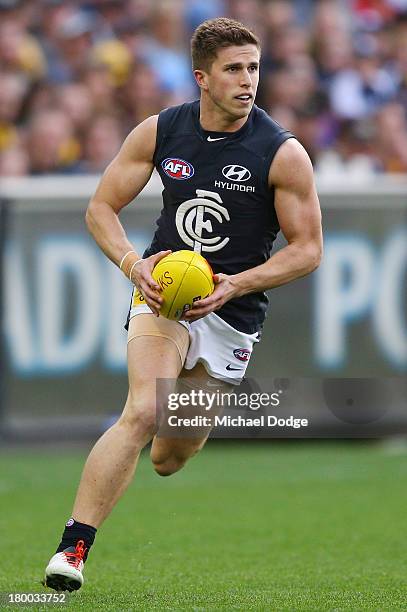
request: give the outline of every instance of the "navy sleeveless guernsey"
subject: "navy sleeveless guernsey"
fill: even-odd
[[[159,251],[189,249],[200,253],[208,260],[215,273],[235,274],[262,264],[269,258],[273,243],[280,228],[274,206],[274,189],[267,186],[270,165],[280,145],[293,135],[270,118],[263,110],[254,106],[245,124],[236,132],[209,132],[202,129],[199,119],[199,100],[163,110],[159,115],[154,163],[163,183],[163,207],[152,242],[142,256],[147,257]],[[268,300],[264,292],[256,292],[228,301],[216,314],[237,330],[247,333],[254,333],[260,330],[265,317]]]

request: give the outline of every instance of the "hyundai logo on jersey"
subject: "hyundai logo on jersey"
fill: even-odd
[[[251,172],[246,168],[242,166],[238,165],[228,165],[223,168],[222,171],[223,176],[229,180],[241,182],[242,181],[247,181],[251,176]]]
[[[234,356],[239,360],[245,362],[249,360],[251,352],[250,350],[242,348],[238,348],[233,351]]]
[[[192,165],[188,162],[184,160],[177,158],[166,158],[161,165],[165,173],[171,178],[178,180],[185,180],[191,178],[194,174],[194,169]]]

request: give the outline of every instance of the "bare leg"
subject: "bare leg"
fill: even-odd
[[[97,442],[87,459],[79,486],[72,514],[76,521],[99,527],[108,515],[131,481],[135,471],[140,451],[152,438],[156,429],[156,378],[178,378],[182,365],[178,351],[173,341],[162,337],[143,336],[134,338],[128,343],[129,394],[122,416]]]
[[[171,437],[166,434],[160,436],[160,433],[154,437],[150,455],[155,471],[162,476],[168,476],[180,470],[186,462],[203,448],[211,431],[211,427],[191,428],[187,433],[180,437]],[[191,370],[182,370],[182,378],[178,379],[177,391],[187,392],[192,388],[197,391],[201,389],[213,393],[217,390],[224,393],[232,392],[233,386],[212,377],[207,372],[203,364],[199,363]],[[199,413],[199,409],[188,407],[176,411],[179,416],[191,417]],[[221,414],[223,406],[213,406],[212,414]],[[206,386],[209,380],[210,387]]]

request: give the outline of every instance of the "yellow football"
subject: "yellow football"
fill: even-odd
[[[188,250],[179,250],[165,257],[155,266],[152,275],[162,289],[161,296],[163,300],[160,311],[161,315],[172,320],[179,320],[183,314],[192,307],[193,303],[210,295],[214,291],[213,272],[207,260],[199,254]],[[134,297],[133,306],[144,302],[143,298],[137,290]]]

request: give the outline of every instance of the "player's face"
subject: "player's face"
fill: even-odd
[[[255,45],[248,44],[243,46],[231,46],[219,50],[216,58],[211,65],[210,72],[203,72],[201,86],[212,104],[234,119],[241,119],[248,116],[253,105],[257,89],[259,77],[259,64],[260,56],[259,51]]]

